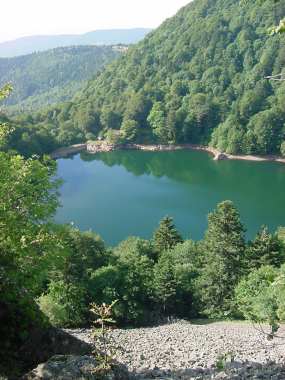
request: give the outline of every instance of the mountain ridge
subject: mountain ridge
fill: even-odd
[[[142,39],[152,29],[148,28],[132,28],[128,29],[100,29],[82,34],[43,35],[27,36],[12,40],[6,41],[0,43],[0,57],[6,58],[30,54],[35,52],[48,50],[59,47],[63,47],[79,45],[106,45],[129,44],[135,43]]]

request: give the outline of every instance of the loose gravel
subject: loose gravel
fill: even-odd
[[[285,380],[285,325],[277,332],[280,337],[269,340],[260,327],[245,323],[227,322],[203,323],[183,321],[175,321],[177,322],[156,327],[129,329],[115,329],[108,333],[110,351],[114,351],[113,355],[116,360],[125,365],[134,377],[146,379],[217,379],[239,380],[248,379]],[[66,330],[79,339],[89,343],[93,343],[92,331],[84,329]],[[97,349],[103,348],[97,340],[95,345]],[[263,325],[262,329],[268,332],[269,328]]]

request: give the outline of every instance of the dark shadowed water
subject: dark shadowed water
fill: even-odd
[[[101,235],[107,243],[113,245],[131,235],[150,238],[160,219],[167,214],[173,217],[177,226],[185,238],[190,237],[196,239],[201,239],[207,226],[207,214],[214,209],[218,202],[228,199],[232,200],[238,208],[247,230],[247,237],[252,238],[262,224],[267,224],[272,231],[281,225],[285,226],[285,165],[267,162],[227,161],[213,161],[211,156],[203,152],[188,151],[162,152],[119,151],[94,155],[81,154],[71,158],[58,160],[58,174],[64,181],[61,191],[61,207],[56,216],[56,221],[62,223],[72,222],[82,230],[92,229]]]

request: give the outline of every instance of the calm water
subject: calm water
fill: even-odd
[[[72,222],[82,230],[92,229],[101,235],[107,243],[113,245],[131,235],[149,238],[161,218],[166,215],[173,216],[177,226],[184,236],[196,239],[202,238],[207,225],[207,215],[221,200],[232,199],[240,211],[242,220],[246,225],[248,238],[252,238],[262,223],[266,224],[272,230],[281,225],[285,226],[285,165],[274,163],[231,161],[222,161],[216,162],[206,153],[189,151],[159,152],[120,151],[121,152],[104,153],[92,156],[85,154],[77,155],[72,158],[58,160],[58,174],[64,181],[61,191],[61,207],[56,216],[57,222],[64,223]]]

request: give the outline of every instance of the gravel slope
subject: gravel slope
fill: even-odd
[[[244,323],[221,322],[205,324],[197,324],[184,321],[177,322],[150,328],[126,329],[127,330],[117,329],[109,333],[110,338],[113,342],[112,346],[117,346],[115,357],[118,361],[126,365],[130,372],[140,378],[181,379],[259,379],[285,380],[285,342],[285,329],[284,325],[277,333],[284,338],[276,338],[272,341],[267,340],[267,336],[260,331],[259,327]],[[71,334],[84,341],[91,342],[91,330],[66,330]],[[227,354],[225,359],[220,361],[223,368],[217,369],[219,356]]]

